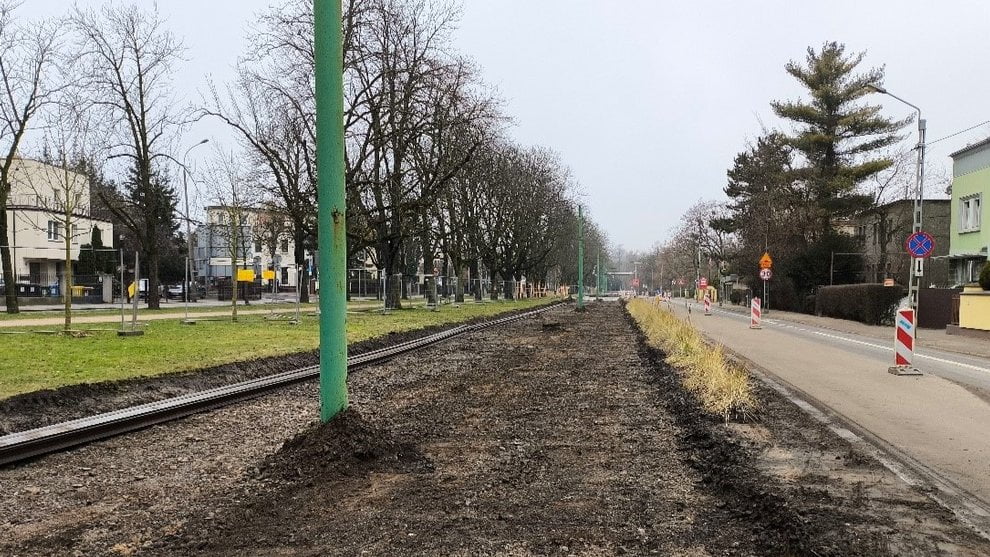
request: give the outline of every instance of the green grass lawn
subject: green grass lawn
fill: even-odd
[[[0,334],[0,398],[37,390],[73,384],[149,376],[212,366],[231,362],[303,351],[318,348],[318,318],[309,310],[300,325],[290,325],[286,319],[267,320],[261,315],[242,316],[236,324],[228,320],[202,321],[193,326],[182,325],[179,319],[155,320],[144,325],[145,336],[121,338],[113,330],[114,324],[102,324],[107,330],[82,338],[35,334]],[[445,306],[438,313],[420,308],[397,311],[385,316],[377,312],[349,313],[347,317],[347,339],[351,343],[387,334],[392,331],[404,331],[466,320],[549,303],[553,299],[531,299],[514,302],[501,301],[482,304],[464,304],[459,307]],[[29,331],[14,327],[2,331]]]

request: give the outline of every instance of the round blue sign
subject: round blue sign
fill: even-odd
[[[914,258],[926,258],[930,256],[934,250],[935,242],[931,235],[922,231],[914,233],[908,237],[905,244],[907,252]]]

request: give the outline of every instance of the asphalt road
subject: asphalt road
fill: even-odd
[[[893,329],[890,343],[883,343],[875,338],[774,319],[764,319],[762,330],[750,330],[748,316],[715,308],[711,316],[705,316],[700,305],[694,303],[690,313],[681,300],[671,304],[677,314],[690,320],[711,339],[816,399],[832,411],[890,444],[985,502],[990,502],[990,360],[929,349],[918,350],[915,365],[925,373],[921,377],[894,376],[887,371],[893,362]]]

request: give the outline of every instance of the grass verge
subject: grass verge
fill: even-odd
[[[672,313],[644,299],[632,299],[627,304],[627,309],[646,336],[650,345],[664,352],[668,363],[682,371],[682,384],[697,396],[706,410],[722,417],[727,421],[732,417],[745,417],[756,409],[757,404],[748,372],[726,360],[722,345],[709,346],[696,329],[678,318]]]
[[[104,324],[104,329],[84,338],[30,334],[0,335],[0,399],[22,393],[74,384],[115,380],[184,371],[229,363],[316,349],[319,345],[319,318],[309,311],[299,325],[291,325],[284,314],[281,319],[267,319],[262,315],[241,316],[236,324],[226,320],[202,321],[192,326],[181,324],[181,318],[150,321],[145,325],[145,336],[122,338],[116,335],[113,324]],[[505,301],[444,307],[436,312],[420,308],[396,311],[386,315],[373,312],[347,314],[346,332],[349,343],[397,332],[464,321],[547,304],[555,299],[529,299],[510,302]]]

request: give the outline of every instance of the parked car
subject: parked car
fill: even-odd
[[[183,298],[184,294],[184,289],[182,283],[169,285],[166,290],[166,297],[170,299],[179,299]]]

